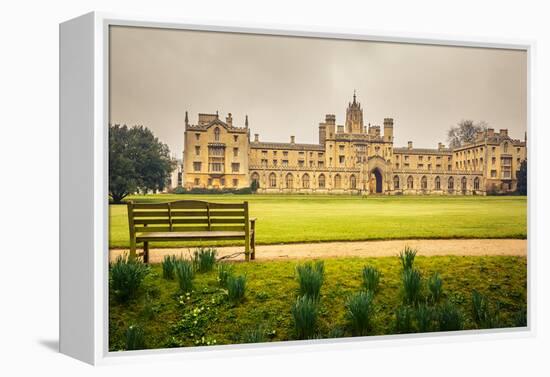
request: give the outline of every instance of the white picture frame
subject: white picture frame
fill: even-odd
[[[357,30],[227,23],[215,24],[193,20],[175,20],[167,18],[149,18],[93,12],[60,24],[60,352],[91,364],[107,364],[133,361],[240,356],[305,351],[378,347],[398,342],[407,343],[425,343],[467,341],[479,339],[499,339],[534,336],[536,332],[534,275],[536,259],[532,222],[535,216],[533,204],[536,200],[534,176],[529,174],[528,231],[528,325],[527,329],[473,330],[450,333],[378,336],[373,338],[352,338],[325,340],[284,342],[252,345],[237,345],[120,352],[108,352],[108,189],[108,78],[109,25],[120,25],[224,32],[379,41],[525,50],[527,54],[528,69],[527,106],[527,130],[530,141],[537,137],[532,123],[533,105],[533,55],[536,44],[532,41],[520,40],[449,37],[445,36],[380,32]],[[535,151],[532,145],[528,150],[528,160],[532,163]]]

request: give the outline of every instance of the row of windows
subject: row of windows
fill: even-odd
[[[211,178],[208,178],[207,185],[209,186],[218,185],[224,186],[226,185],[226,181],[225,178],[220,178],[219,183],[218,181]],[[237,187],[238,185],[238,179],[233,179],[232,181],[232,185],[233,187]],[[196,186],[200,186],[200,180],[199,178],[195,178],[194,181],[194,185]]]
[[[285,188],[290,189],[295,188],[294,182],[294,178],[293,174],[289,173],[284,177],[284,182]],[[304,173],[301,178],[301,187],[307,189],[311,187],[311,179],[308,173]],[[268,177],[268,187],[273,188],[277,188],[278,179],[276,173],[271,173]],[[337,189],[342,188],[342,177],[338,174],[336,174],[333,179],[333,188]],[[325,188],[327,182],[326,178],[324,174],[320,174],[317,179],[318,179],[318,188]],[[355,175],[350,175],[350,189],[357,189],[357,180]],[[260,178],[258,173],[252,173],[251,180],[256,182],[259,187]]]
[[[220,162],[213,162],[209,164],[209,171],[216,172],[223,172],[224,170],[224,164]],[[200,172],[202,167],[202,163],[200,162],[193,162],[193,168],[194,172]],[[240,170],[240,163],[232,163],[231,165],[231,169],[233,173],[238,173]]]
[[[209,155],[218,156],[225,156],[225,147],[215,146],[210,146],[208,147],[209,151]],[[200,156],[201,148],[200,146],[195,146],[195,154],[196,156]],[[234,149],[233,147],[233,157],[238,157],[239,153],[239,148],[235,147]]]
[[[214,130],[214,140],[216,141],[220,141],[220,130],[217,126]],[[199,141],[200,139],[201,134],[200,133],[196,133],[195,136],[196,140]],[[238,141],[238,136],[240,135],[233,135],[235,143],[236,142]]]
[[[406,183],[406,189],[414,189],[414,178],[408,175]],[[420,189],[428,189],[428,180],[426,176],[423,176],[420,181]],[[455,184],[453,176],[448,178],[447,183],[447,189],[454,190]],[[393,177],[394,189],[400,189],[400,179],[397,175]],[[441,190],[441,179],[438,175],[434,180],[435,186],[435,190]],[[467,190],[467,178],[463,176],[460,182],[462,190]],[[474,180],[474,190],[480,190],[480,180],[478,176]]]

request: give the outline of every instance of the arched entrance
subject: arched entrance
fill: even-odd
[[[377,168],[376,168],[371,171],[369,183],[369,192],[372,193],[382,193],[383,181],[382,175],[381,171]]]

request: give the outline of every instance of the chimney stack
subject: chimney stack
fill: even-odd
[[[508,129],[500,129],[500,136],[508,136]]]
[[[295,142],[295,136],[290,136],[290,140],[291,144],[294,144]]]
[[[231,126],[232,128],[232,114],[230,113],[228,113],[228,116],[226,118],[226,122],[230,128]]]
[[[257,134],[254,134],[254,142],[259,142],[259,134],[255,133]]]
[[[494,129],[492,128],[488,128],[487,131],[487,136],[490,137],[494,136]]]
[[[438,150],[440,151],[444,149],[445,147],[445,145],[443,143],[439,142],[438,145]]]
[[[413,147],[413,142],[412,141],[408,141],[408,149],[412,149]]]

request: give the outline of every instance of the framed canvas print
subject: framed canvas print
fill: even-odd
[[[133,18],[92,13],[63,23],[60,30],[61,154],[60,351],[90,363],[172,356],[214,355],[230,351],[246,354],[316,347],[344,347],[350,343],[376,344],[376,340],[411,338],[437,341],[463,337],[523,336],[531,333],[528,215],[528,173],[530,126],[530,42],[460,41],[345,31],[261,29],[238,25],[205,25]]]

